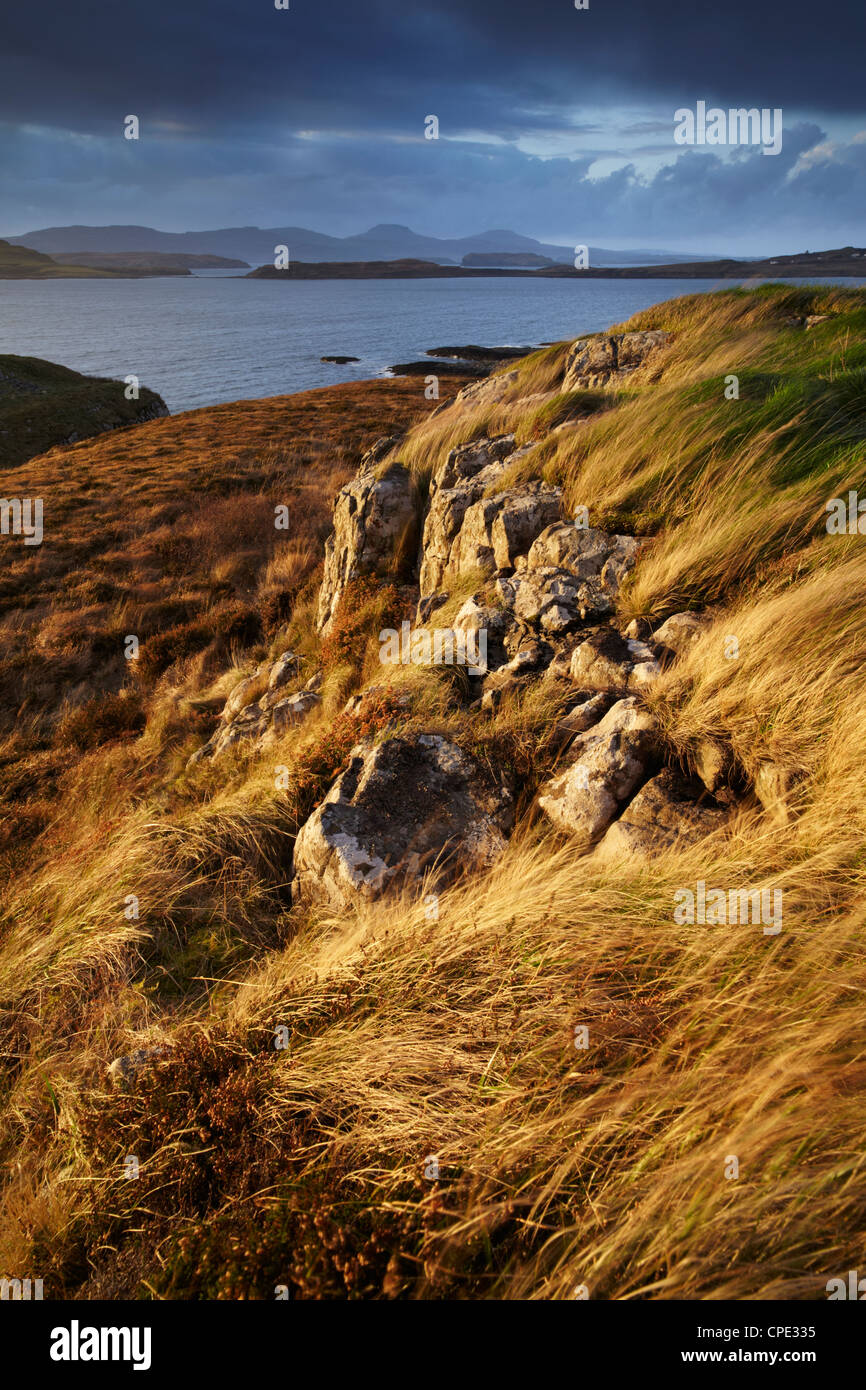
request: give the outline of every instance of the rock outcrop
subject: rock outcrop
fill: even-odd
[[[558,828],[572,834],[586,847],[599,838],[645,776],[652,757],[657,730],[653,716],[639,705],[636,697],[628,697],[615,703],[597,725],[575,739],[572,748],[572,760],[567,768],[544,785],[538,798],[538,806]]]
[[[411,475],[401,462],[378,465],[372,461],[339,492],[334,509],[334,528],[326,543],[323,579],[320,590],[317,620],[320,632],[326,636],[344,590],[353,579],[392,570],[416,522],[416,508]]]
[[[422,734],[357,745],[348,767],[298,833],[294,854],[293,898],[297,901],[316,901],[342,908],[358,895],[371,900],[406,879],[419,879],[429,870],[432,882],[443,883],[463,869],[489,867],[504,850],[513,820],[513,801],[509,787],[495,783],[465,751],[440,735]]]
[[[482,439],[452,450],[431,483],[429,508],[424,526],[419,571],[419,584],[422,597],[435,593],[463,575],[477,573],[490,577],[499,570],[512,570],[518,555],[526,553],[537,535],[561,513],[561,490],[536,481],[485,498],[484,493],[500,479],[510,464],[528,450],[516,448],[513,434],[489,439]]]
[[[664,769],[641,788],[616,821],[609,828],[595,850],[595,857],[607,859],[632,858],[647,860],[664,851],[689,847],[724,827],[729,818],[729,811],[700,803],[701,787],[689,783],[671,769]]]
[[[446,408],[450,405],[456,405],[458,409],[464,406],[492,405],[500,402],[520,376],[517,370],[510,370],[495,374],[465,387],[458,393],[453,402],[444,403],[439,409]]]
[[[572,344],[567,357],[563,382],[563,391],[617,385],[645,362],[648,356],[669,341],[671,335],[661,329],[612,335],[602,335],[578,340]]]
[[[617,535],[560,521],[546,528],[531,545],[524,564],[518,563],[515,575],[496,580],[496,591],[503,604],[512,611],[518,621],[542,634],[553,635],[563,634],[589,621],[601,619],[614,611],[616,597],[623,580],[634,566],[640,547],[635,537]]]
[[[561,489],[538,479],[502,486],[515,463],[534,446],[518,447],[513,433],[473,440],[450,451],[431,482],[418,559],[418,604],[411,651],[430,650],[432,660],[450,662],[452,648],[478,683],[465,685],[462,698],[494,715],[504,699],[519,696],[543,675],[571,691],[551,732],[550,746],[563,750],[569,764],[541,787],[537,805],[554,826],[573,835],[581,852],[595,848],[600,857],[646,855],[662,847],[690,843],[725,823],[726,763],[700,758],[702,782],[671,770],[658,772],[660,734],[655,720],[640,699],[658,677],[664,664],[684,656],[710,621],[709,615],[675,614],[654,631],[647,619],[635,619],[624,635],[610,623],[623,585],[638,561],[642,540],[563,520]],[[358,744],[347,767],[298,833],[294,851],[293,898],[339,907],[429,875],[443,883],[460,868],[490,866],[502,852],[513,821],[513,794],[455,743],[435,733],[402,735],[392,726],[383,741]],[[327,635],[346,585],[366,575],[392,573],[416,522],[416,496],[408,468],[387,460],[399,439],[385,436],[364,456],[359,473],[335,499],[333,532],[327,542],[318,611],[319,631]],[[223,714],[223,727],[199,757],[251,737],[265,743],[315,707],[316,683],[287,696],[281,686],[294,670],[288,654],[270,670],[259,669],[233,692]],[[564,389],[620,381],[668,341],[669,334],[655,331],[580,339],[568,353]],[[495,402],[519,377],[510,371],[468,388],[456,399],[470,406]],[[482,582],[446,626],[436,623],[437,612],[470,576]],[[366,695],[351,696],[346,710],[360,710]]]
[[[451,567],[454,577],[478,571],[485,576],[504,571],[513,571],[518,556],[525,555],[535,539],[560,513],[560,491],[543,483],[533,482],[478,501],[467,509],[456,543],[452,548]],[[445,579],[450,577],[446,568]]]

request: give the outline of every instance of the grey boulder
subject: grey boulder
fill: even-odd
[[[670,769],[665,769],[644,785],[609,829],[595,851],[595,858],[616,859],[630,858],[646,860],[661,852],[689,847],[724,827],[729,819],[729,811],[698,803],[694,798],[703,788],[692,786]]]
[[[399,884],[419,882],[429,871],[432,883],[443,884],[461,870],[490,867],[503,852],[513,823],[514,807],[510,787],[496,780],[462,749],[439,734],[421,734],[359,744],[353,751],[349,765],[298,833],[294,854],[293,900],[325,903],[339,909],[359,899],[373,900]]]
[[[573,835],[586,846],[597,840],[604,832],[644,777],[653,754],[657,731],[655,719],[633,696],[618,701],[595,726],[575,739],[570,751],[572,760],[567,768],[543,785],[538,800],[539,806],[556,827]]]

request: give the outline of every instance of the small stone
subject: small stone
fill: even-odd
[[[598,689],[625,690],[645,690],[657,679],[661,669],[650,648],[639,640],[623,638],[614,628],[605,628],[593,634],[577,647],[572,655],[570,671],[572,679]]]
[[[779,825],[788,825],[794,816],[794,793],[801,775],[792,768],[783,766],[773,761],[767,761],[760,764],[754,779],[754,787],[757,798],[770,820]]]
[[[144,1068],[157,1062],[171,1051],[165,1044],[151,1047],[142,1048],[113,1060],[106,1069],[107,1078],[116,1089],[130,1090],[139,1074]]]
[[[281,687],[296,674],[300,665],[300,658],[290,651],[286,651],[275,661],[270,670],[268,681],[268,690],[272,691]]]
[[[723,787],[730,775],[733,761],[731,748],[709,737],[698,740],[694,754],[695,773],[703,785],[710,793],[715,794]]]
[[[668,649],[681,657],[698,641],[712,620],[709,614],[687,611],[672,615],[655,630],[652,635],[653,642]]]

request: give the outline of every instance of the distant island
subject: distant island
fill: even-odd
[[[453,265],[445,265],[413,258],[390,260],[337,262],[291,262],[286,269],[278,269],[272,265],[263,265],[250,272],[245,278],[285,280],[363,279],[471,278],[504,275],[531,275],[540,273],[535,271],[483,268],[470,268]]]
[[[469,253],[462,257],[462,266],[470,268],[520,268],[535,269],[567,264],[567,260],[557,260],[550,257],[529,252],[494,252]]]
[[[15,467],[57,445],[68,444],[109,431],[167,416],[169,412],[163,400],[156,392],[141,385],[138,400],[127,400],[123,381],[84,375],[60,365],[32,357],[0,354],[0,467]]]
[[[600,278],[660,279],[664,278],[720,280],[765,277],[772,279],[853,276],[866,277],[866,249],[849,247],[817,252],[806,252],[754,260],[725,259],[632,267],[597,268],[580,271],[558,266],[530,273],[540,276],[578,276]]]
[[[101,252],[84,251],[53,253],[52,259],[63,265],[74,265],[120,271],[134,271],[149,275],[187,274],[196,269],[249,269],[249,263],[241,259],[210,254],[170,253],[149,251],[131,252]]]
[[[491,277],[554,278],[699,279],[793,278],[866,276],[866,249],[847,247],[820,252],[805,252],[759,260],[738,260],[730,258],[720,260],[617,267],[601,267],[578,270],[569,265],[555,264],[533,269],[515,266],[444,266],[434,262],[410,258],[385,261],[321,262],[292,262],[285,270],[269,265],[260,266],[243,278],[283,280],[355,279],[414,279]]]
[[[121,279],[182,275],[189,276],[193,269],[244,269],[249,264],[242,260],[206,254],[139,252],[76,252],[48,254],[0,239],[0,279],[114,278]]]

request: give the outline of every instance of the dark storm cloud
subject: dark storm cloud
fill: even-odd
[[[722,6],[629,0],[590,0],[590,10],[576,11],[571,0],[409,0],[290,0],[290,10],[276,11],[272,0],[149,0],[145,6],[93,0],[62,4],[18,6],[6,13],[0,59],[0,171],[6,191],[0,235],[60,222],[145,222],[167,227],[299,223],[345,234],[381,220],[408,222],[443,236],[504,224],[545,238],[699,246],[697,238],[712,237],[712,248],[760,249],[784,229],[837,243],[865,212],[863,146],[853,136],[864,120],[861,66],[866,20],[863,4],[734,0]],[[749,151],[683,151],[672,142],[673,111],[700,99],[723,106],[784,107],[785,149],[777,159]],[[129,112],[142,118],[142,140],[124,142],[120,123]],[[440,121],[440,140],[423,141],[423,118],[432,112]],[[594,179],[591,166],[598,157],[619,164]]]
[[[866,39],[866,10],[861,3],[731,0],[724,4],[683,4],[673,0],[592,0],[589,11],[576,11],[569,0],[441,0],[407,4],[389,0],[292,0],[289,11],[276,11],[270,0],[149,0],[145,6],[106,0],[60,5],[7,7],[0,60],[0,118],[103,129],[122,109],[222,130],[269,121],[333,126],[348,123],[378,130],[415,122],[421,104],[455,128],[483,129],[506,137],[549,125],[554,111],[566,118],[576,105],[608,98],[691,100],[697,95],[725,105],[785,106],[828,113],[862,110],[862,56]]]

